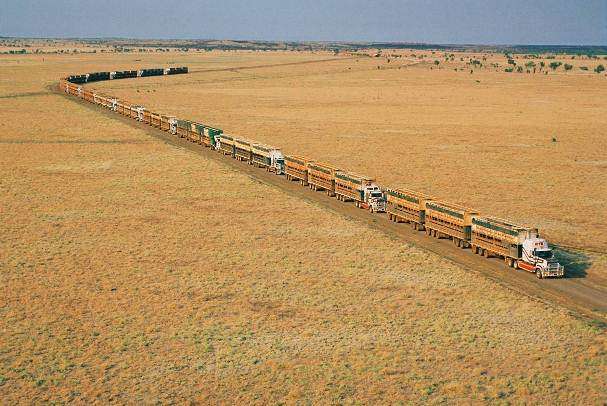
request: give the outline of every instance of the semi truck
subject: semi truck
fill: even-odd
[[[252,142],[248,140],[241,138],[234,138],[234,155],[237,160],[244,161],[251,163],[252,149]]]
[[[222,133],[219,137],[217,142],[218,142],[219,151],[224,155],[228,155],[232,157],[236,156],[235,155],[234,146],[234,139],[231,135],[225,134]]]
[[[339,169],[329,164],[319,162],[316,162],[308,164],[308,181],[310,189],[317,191],[321,190],[325,190],[329,196],[335,196],[335,176]]]
[[[284,166],[285,164],[284,157],[280,149],[270,146],[262,144],[253,144],[252,149],[252,161],[253,165],[264,168],[268,171],[274,172],[278,175],[284,174]]]
[[[444,237],[452,239],[455,245],[462,248],[466,248],[470,246],[472,222],[473,217],[479,215],[476,211],[457,205],[441,201],[427,201],[426,206],[425,223],[426,233],[430,236],[438,238]]]
[[[220,137],[223,132],[223,130],[214,127],[204,126],[203,143],[204,145],[213,149],[218,149],[217,142],[218,137]]]
[[[338,200],[346,202],[353,200],[358,208],[368,209],[371,212],[385,212],[386,208],[386,201],[380,187],[376,184],[372,178],[342,171],[338,171],[335,175],[335,194]]]
[[[145,108],[142,106],[133,105],[132,107],[131,105],[131,118],[132,118],[138,121],[143,122],[144,120],[144,116]]]
[[[494,256],[501,257],[511,267],[535,273],[538,278],[555,277],[559,278],[565,275],[564,267],[555,258],[545,239],[540,238],[538,229],[529,227],[516,225],[509,221],[489,216],[476,216],[472,221],[471,245],[474,253],[487,257]]]
[[[285,155],[285,173],[286,179],[290,181],[295,180],[299,181],[302,186],[308,186],[308,165],[314,161],[302,156],[292,155]]]
[[[426,206],[427,202],[434,200],[431,196],[404,188],[398,188],[394,189],[386,188],[387,210],[388,216],[391,221],[398,222],[404,222],[412,224],[413,229],[422,231],[425,230],[425,222]]]

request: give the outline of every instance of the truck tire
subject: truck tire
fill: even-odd
[[[512,268],[517,269],[518,269],[518,261],[513,259]]]
[[[535,273],[537,278],[540,279],[544,278],[543,277],[541,271],[542,270],[536,269]]]

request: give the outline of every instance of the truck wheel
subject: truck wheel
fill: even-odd
[[[536,269],[536,276],[538,279],[542,279],[543,277],[541,271],[538,269]]]
[[[517,269],[518,269],[518,262],[517,260],[513,260],[512,263],[512,268]]]

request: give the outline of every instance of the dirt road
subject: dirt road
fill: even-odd
[[[248,174],[253,180],[281,190],[374,228],[392,237],[435,253],[446,258],[470,271],[488,278],[502,286],[533,298],[565,307],[577,315],[588,319],[607,329],[607,289],[580,275],[571,276],[565,279],[539,280],[533,275],[521,270],[515,271],[505,265],[503,261],[495,258],[487,259],[472,254],[469,249],[463,250],[456,247],[449,240],[428,238],[425,234],[413,230],[408,224],[390,222],[386,215],[372,214],[357,208],[351,203],[343,203],[320,192],[314,192],[296,182],[287,182],[284,177],[272,174],[263,170],[229,158],[207,148],[173,136],[158,129],[125,117],[79,99],[69,97],[73,101],[114,119],[123,121],[129,125],[143,129],[151,135],[162,141],[214,160],[234,169]]]

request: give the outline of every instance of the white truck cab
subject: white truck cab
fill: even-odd
[[[169,121],[169,132],[174,135],[178,134],[177,133],[177,119],[175,118],[171,118]]]
[[[386,212],[386,200],[382,191],[379,186],[373,183],[373,184],[364,187],[363,192],[364,203],[368,205],[370,212]]]
[[[142,122],[144,119],[144,114],[145,108],[141,106],[137,106],[139,107],[136,107],[137,117],[137,121],[138,121]]]
[[[522,245],[522,261],[519,261],[518,266],[523,269],[535,273],[537,277],[541,279],[545,277],[564,277],[564,268],[556,259],[546,240],[536,236],[531,238],[527,238]]]
[[[284,172],[285,163],[284,162],[284,157],[281,151],[279,150],[271,150],[270,153],[271,167],[274,168],[276,174],[281,176]]]

